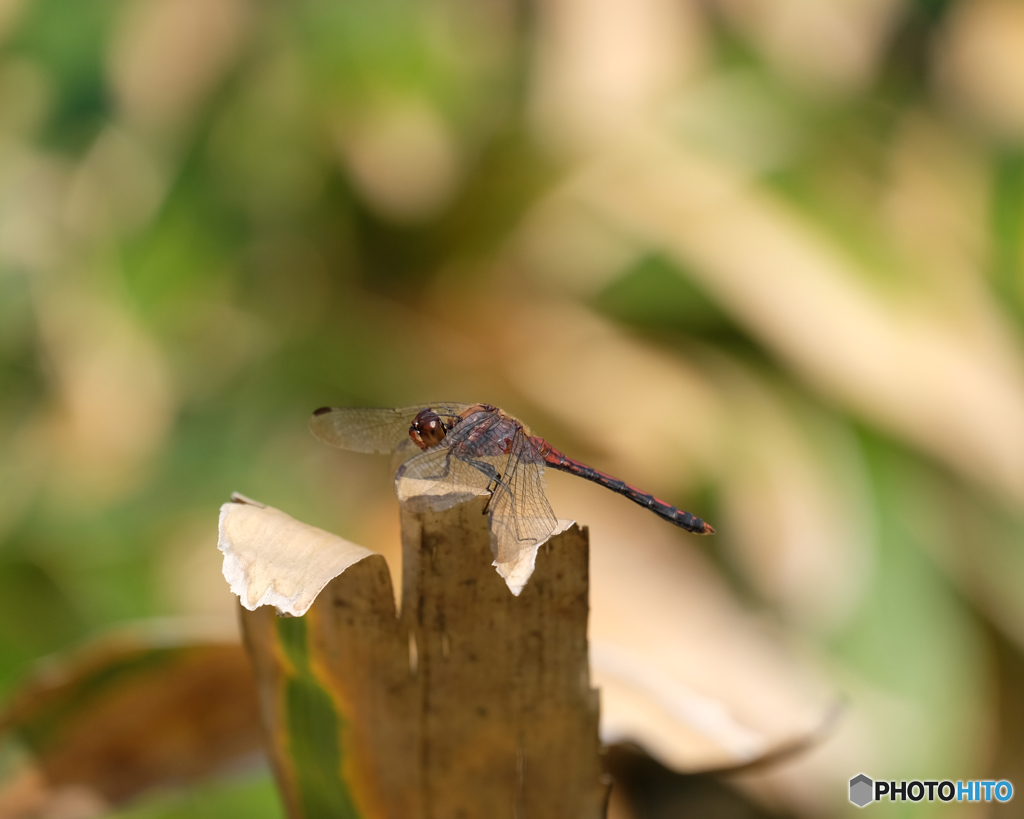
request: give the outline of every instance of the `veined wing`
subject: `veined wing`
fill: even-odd
[[[399,468],[395,478],[396,493],[401,503],[415,510],[426,508],[437,510],[447,509],[480,495],[486,494],[497,473],[493,456],[466,461],[459,458],[456,450],[442,442],[435,447],[419,454],[408,460]],[[506,456],[502,455],[500,460],[504,461]]]
[[[446,402],[398,408],[323,408],[316,411],[310,419],[310,429],[317,438],[333,446],[358,452],[384,454],[392,453],[408,436],[410,425],[421,410],[431,407],[445,422],[450,422],[470,405]]]
[[[498,479],[508,460],[508,456],[497,439],[499,431],[509,424],[494,413],[481,412],[474,414],[463,420],[436,446],[409,459],[398,469],[396,476],[396,493],[401,503],[417,508],[446,509],[479,495],[487,494],[488,488]]]
[[[489,505],[489,517],[492,553],[497,564],[514,563],[528,550],[549,537],[559,524],[546,497],[542,461],[531,457],[525,435],[520,431],[513,443],[504,475],[498,482]]]
[[[405,439],[397,445],[392,454],[390,461],[390,470],[391,474],[396,474],[401,465],[410,459],[419,455],[423,452],[413,441],[407,434]]]

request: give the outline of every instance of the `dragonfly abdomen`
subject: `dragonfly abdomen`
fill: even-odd
[[[663,501],[628,484],[621,480],[568,457],[544,442],[548,450],[543,456],[545,462],[553,468],[568,472],[596,483],[621,495],[688,531],[701,534],[714,534],[714,529],[700,518]]]

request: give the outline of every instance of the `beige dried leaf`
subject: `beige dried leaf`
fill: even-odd
[[[559,519],[556,527],[548,537],[526,550],[518,554],[514,560],[499,563],[496,559],[492,564],[498,573],[505,581],[513,595],[518,596],[534,572],[538,550],[552,538],[564,532],[574,525],[575,521]]]
[[[224,553],[223,573],[233,592],[239,596],[242,605],[249,610],[272,604],[282,615],[303,616],[325,585],[352,565],[375,553],[336,535],[303,523],[276,509],[234,494],[231,501],[221,507],[218,548]]]

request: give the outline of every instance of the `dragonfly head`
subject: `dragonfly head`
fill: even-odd
[[[426,450],[440,443],[446,436],[448,430],[438,414],[428,408],[419,412],[410,426],[409,434],[414,443],[422,450]]]

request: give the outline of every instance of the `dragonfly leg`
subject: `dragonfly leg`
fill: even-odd
[[[487,514],[494,497],[495,492],[501,484],[501,480],[502,476],[500,474],[496,474],[489,483],[487,487],[487,491],[489,496],[482,513]]]
[[[501,476],[497,471],[494,466],[486,462],[467,458],[465,462],[484,474],[488,479],[488,484],[485,491],[490,495],[483,511],[485,515],[489,510],[490,504],[494,494],[494,490],[500,485],[501,480]]]

